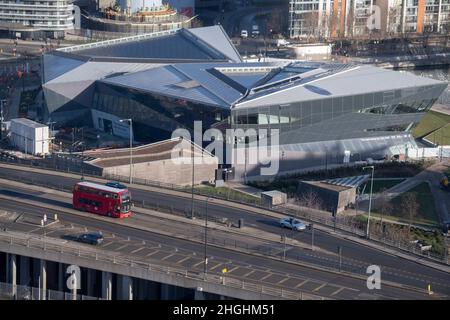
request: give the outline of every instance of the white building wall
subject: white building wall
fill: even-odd
[[[100,111],[95,109],[91,109],[92,117],[95,129],[120,137],[129,139],[130,133],[129,124],[125,122],[120,122],[121,118],[111,114]],[[112,127],[105,127],[110,121]],[[134,136],[133,139],[134,141]]]
[[[10,128],[11,134],[11,140],[12,144],[20,150],[27,154],[40,155],[49,154],[49,130],[48,126],[37,126],[29,125],[25,124],[20,121],[22,119],[12,119]]]

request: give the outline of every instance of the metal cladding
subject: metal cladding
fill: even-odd
[[[102,129],[104,116],[111,122],[117,118],[132,117],[136,137],[144,142],[170,138],[174,129],[185,128],[192,131],[194,120],[203,120],[203,130],[213,127],[220,128],[267,130],[269,134],[257,136],[258,141],[270,140],[270,130],[279,129],[279,145],[285,161],[280,170],[289,171],[331,163],[342,163],[344,155],[350,152],[352,160],[381,157],[400,152],[402,145],[415,145],[409,131],[431,107],[448,84],[403,72],[391,71],[367,65],[293,61],[283,61],[244,63],[221,26],[187,29],[183,29],[136,36],[65,48],[44,56],[44,91],[49,112],[53,118],[81,117],[91,112],[96,128]]]

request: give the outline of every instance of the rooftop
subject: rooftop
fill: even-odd
[[[213,60],[231,61],[238,62],[242,61],[239,55],[221,26],[206,27],[191,29],[177,29],[133,36],[110,40],[62,48],[56,50],[60,53],[69,53],[75,56],[91,59],[102,58],[109,60],[116,60],[120,58],[131,60],[145,60],[152,59],[175,60],[200,60],[204,61]]]
[[[15,119],[11,119],[11,123],[16,123],[21,124],[28,127],[35,128],[41,128],[48,127],[47,125],[39,123],[29,119],[25,118],[17,118]]]
[[[132,148],[133,159],[133,163],[139,163],[173,159],[179,157],[188,157],[192,156],[192,143],[187,140],[179,138],[176,138]],[[89,163],[103,168],[124,165],[128,165],[130,162],[130,148],[123,148],[119,149],[86,151],[83,154],[93,159]],[[214,157],[213,155],[200,147],[194,144],[194,153],[195,157]]]
[[[104,191],[112,192],[116,193],[125,190],[123,189],[111,187],[104,185],[90,182],[84,181],[82,182],[78,182],[77,185],[86,187],[93,188]]]

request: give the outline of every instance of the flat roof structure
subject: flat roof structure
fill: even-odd
[[[212,154],[189,141],[178,138],[175,138],[132,148],[133,164],[163,160],[170,160],[176,157],[192,157],[192,143],[194,147],[194,157],[214,157]],[[124,165],[128,165],[130,162],[130,148],[119,148],[121,149],[99,150],[87,151],[83,154],[92,159],[87,162],[93,165],[104,168]]]
[[[12,124],[13,123],[17,123],[31,128],[43,128],[48,126],[26,118],[17,118],[15,119],[11,119]]]

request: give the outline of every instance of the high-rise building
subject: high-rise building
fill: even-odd
[[[450,30],[450,0],[290,0],[289,7],[289,34],[291,38],[314,36],[330,37],[361,36],[369,35],[370,33],[387,34],[416,33],[421,34],[429,32],[436,32],[447,34]]]
[[[16,37],[60,38],[64,36],[64,32],[74,28],[74,7],[71,0],[0,0],[0,29],[8,31],[11,36]]]

